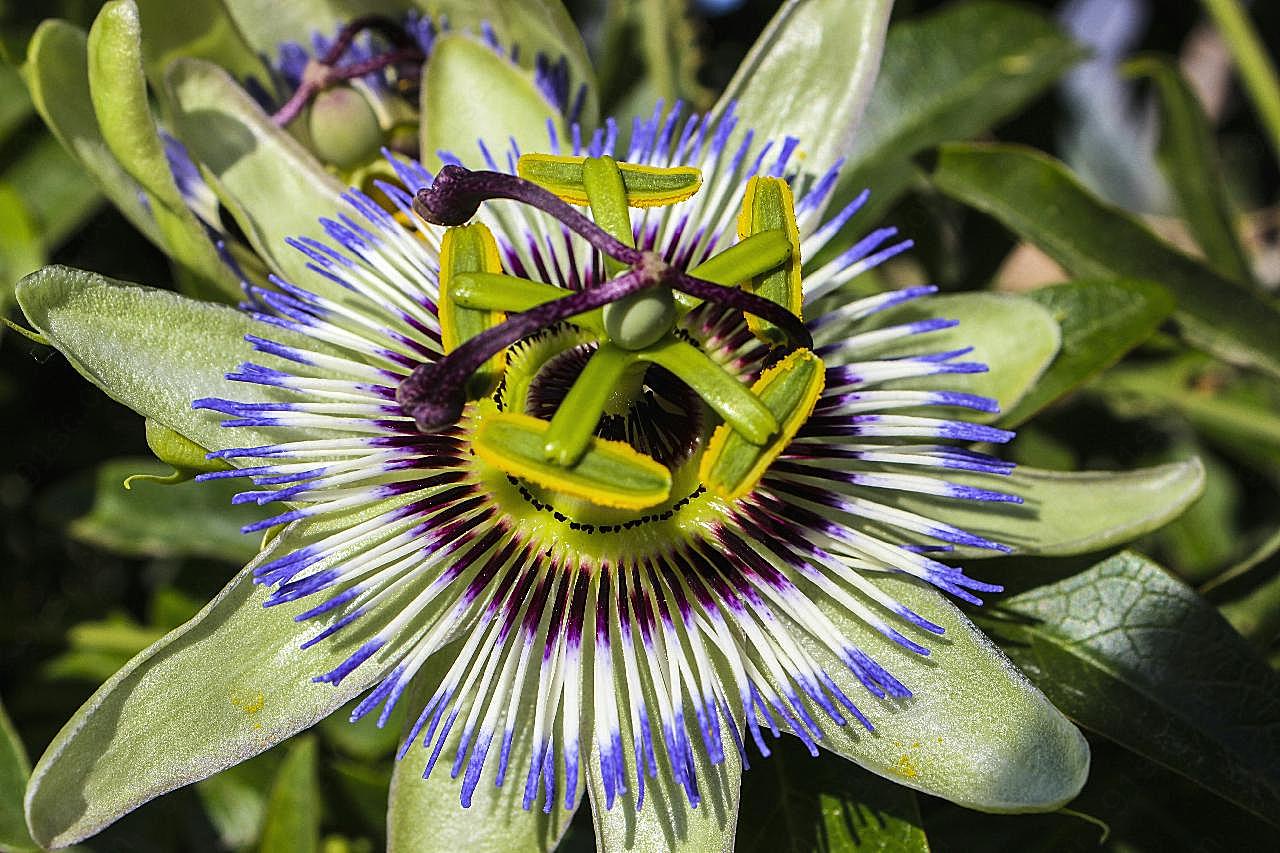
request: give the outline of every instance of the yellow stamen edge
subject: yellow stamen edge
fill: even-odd
[[[640,510],[656,506],[669,500],[672,486],[670,470],[622,442],[592,438],[586,451],[574,465],[563,467],[546,459],[543,450],[549,422],[527,415],[482,408],[480,423],[472,439],[473,450],[482,461],[516,478],[605,507],[627,510]]]
[[[476,223],[448,229],[442,239],[440,257],[438,316],[441,329],[441,342],[445,354],[450,353],[471,337],[504,321],[505,313],[470,309],[457,304],[450,291],[454,275],[477,272],[502,273],[501,257],[495,238],[485,225]],[[490,359],[487,366],[477,371],[468,387],[468,396],[473,399],[486,396],[496,388],[506,366],[506,355],[504,350]]]
[[[780,178],[756,176],[748,181],[738,221],[738,236],[740,240],[761,232],[779,228],[784,229],[792,250],[785,267],[743,283],[745,289],[776,302],[798,317],[802,317],[803,300],[800,238],[794,208],[794,199],[789,185]],[[752,315],[747,315],[746,320],[749,328],[758,339],[771,344],[783,343],[784,337],[776,327]]]
[[[693,196],[702,186],[701,171],[693,167],[660,167],[617,162],[626,191],[628,206],[638,208],[664,206],[681,202]],[[585,205],[589,202],[584,183],[584,157],[535,154],[525,154],[520,157],[517,166],[518,176],[540,185],[568,203],[576,205]]]
[[[779,431],[771,442],[763,447],[750,444],[726,423],[717,428],[700,463],[699,479],[709,491],[727,500],[736,500],[751,492],[777,457],[786,447],[810,416],[825,385],[825,366],[819,357],[805,348],[794,352],[764,372],[751,389],[768,407],[780,423]],[[750,459],[750,468],[732,482],[725,482],[725,468],[729,463],[740,469]],[[798,391],[787,379],[801,378],[805,384]]]

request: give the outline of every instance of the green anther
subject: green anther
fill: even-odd
[[[728,500],[737,500],[753,490],[770,465],[792,440],[811,414],[825,384],[825,366],[812,351],[802,349],[792,353],[764,373],[750,389],[768,408],[781,424],[777,435],[765,445],[754,443],[727,423],[717,428],[700,463],[699,478],[709,491]]]
[[[548,284],[503,274],[478,273],[459,273],[450,279],[448,294],[456,306],[482,311],[498,311],[517,313],[529,310],[545,303],[571,295],[570,291]],[[605,331],[601,308],[573,317],[572,323],[599,333]]]
[[[760,232],[747,237],[688,271],[691,276],[726,286],[733,286],[777,269],[792,257],[792,244],[785,230],[780,228]]]
[[[592,218],[597,225],[627,246],[635,246],[627,199],[627,195],[619,165],[613,158],[606,155],[598,158],[588,157],[583,164],[583,185],[590,206]],[[614,276],[626,268],[625,264],[607,255],[604,259],[605,269],[609,276]]]
[[[780,427],[773,414],[749,389],[701,350],[685,341],[672,337],[644,351],[643,358],[666,369],[677,376],[697,394],[738,433],[754,444],[765,445]]]
[[[696,193],[701,186],[702,178],[699,170],[692,167],[656,167],[622,162],[618,166],[625,186],[627,202],[630,207],[650,207],[671,205],[687,199]],[[519,176],[542,186],[571,204],[586,205],[589,201],[585,185],[585,163],[587,158],[537,154],[527,154],[520,157],[517,166]]]
[[[544,451],[549,423],[527,415],[499,411],[491,407],[482,407],[480,423],[472,439],[472,447],[479,459],[509,475],[551,490],[587,500],[598,506],[637,510],[659,505],[670,498],[672,482],[670,471],[652,459],[636,451],[625,443],[591,437],[585,451],[573,465],[563,466],[547,460]]]
[[[624,376],[637,360],[637,354],[604,342],[590,359],[561,403],[545,436],[544,452],[547,459],[563,466],[572,466],[579,460],[589,445],[595,430],[615,389],[621,384]]]
[[[799,317],[803,302],[799,232],[795,217],[793,197],[789,186],[783,179],[769,177],[754,177],[748,182],[738,222],[738,233],[740,241],[764,231],[783,230],[793,250],[785,267],[744,280],[744,286],[758,295],[777,303]],[[748,314],[747,325],[756,336],[767,343],[781,343],[786,339],[779,328]]]
[[[503,322],[505,315],[497,308],[476,309],[459,304],[453,297],[455,277],[476,273],[487,274],[500,273],[502,269],[496,240],[483,224],[476,223],[447,229],[442,241],[440,257],[440,281],[439,317],[443,350],[447,355],[473,336]],[[473,400],[486,396],[496,388],[505,367],[505,354],[498,353],[468,381],[468,397]]]

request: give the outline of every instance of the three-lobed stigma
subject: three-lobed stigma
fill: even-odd
[[[630,209],[673,205],[696,195],[703,179],[697,169],[655,167],[615,161],[612,157],[569,157],[535,154],[521,156],[517,176],[447,166],[415,197],[414,208],[426,221],[449,227],[441,243],[440,314],[444,358],[421,366],[398,387],[397,400],[425,433],[450,427],[461,418],[467,402],[499,396],[506,380],[507,348],[566,322],[583,331],[594,346],[549,420],[531,415],[507,395],[507,408],[487,403],[477,409],[476,455],[509,476],[603,507],[641,511],[672,500],[673,471],[624,442],[599,436],[602,417],[622,416],[645,389],[645,377],[655,366],[685,385],[718,420],[719,427],[700,436],[694,466],[708,491],[730,500],[751,490],[774,458],[810,416],[824,383],[824,369],[801,318],[800,243],[790,188],[781,178],[757,177],[748,182],[739,218],[738,242],[689,270],[678,269],[654,253],[637,249]],[[470,221],[490,199],[511,199],[549,214],[600,250],[606,278],[581,290],[570,290],[506,272],[489,228]],[[752,384],[710,356],[681,330],[681,322],[708,301],[743,315],[757,340],[779,350],[772,366]],[[572,205],[587,205],[589,217]]]

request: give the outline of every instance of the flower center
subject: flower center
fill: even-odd
[[[441,248],[439,320],[445,357],[419,365],[397,390],[397,402],[425,433],[449,428],[463,418],[468,400],[483,400],[496,392],[504,405],[480,405],[472,445],[477,457],[515,480],[578,503],[631,513],[666,506],[703,487],[726,499],[748,493],[811,413],[826,376],[822,363],[810,350],[812,340],[801,318],[799,237],[790,190],[780,178],[753,178],[748,184],[735,245],[687,272],[634,245],[630,208],[678,203],[696,194],[702,180],[696,170],[635,166],[604,157],[575,158],[528,155],[520,160],[520,177],[447,165],[414,199],[414,210],[431,223],[448,226]],[[468,224],[486,201],[507,198],[549,214],[600,252],[607,279],[577,291],[506,274],[493,236],[483,224]],[[776,348],[772,367],[750,386],[681,326],[717,310],[744,321],[765,350]],[[559,350],[545,344],[517,359],[510,348],[568,323],[584,336]],[[590,217],[571,206],[586,202]]]

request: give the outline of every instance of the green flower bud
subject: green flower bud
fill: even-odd
[[[320,159],[345,170],[353,169],[376,158],[384,140],[384,134],[376,113],[365,96],[352,87],[339,86],[320,92],[311,105],[308,122],[313,149]]]

